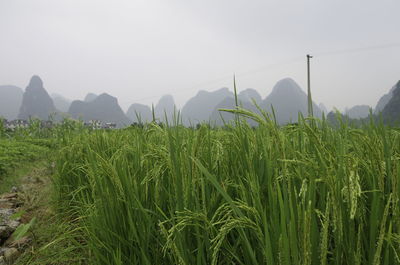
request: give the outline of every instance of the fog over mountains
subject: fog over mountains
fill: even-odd
[[[15,118],[26,119],[34,117],[45,120],[51,115],[58,118],[63,117],[70,117],[84,121],[97,120],[104,122],[116,123],[118,127],[128,126],[132,123],[149,122],[153,120],[153,115],[151,107],[140,103],[133,103],[125,114],[119,105],[118,99],[106,93],[99,95],[88,93],[84,100],[76,100],[72,101],[58,94],[48,94],[39,76],[33,76],[25,90],[12,85],[0,86],[0,116],[10,120]],[[308,116],[307,94],[292,78],[285,78],[276,83],[269,95],[264,100],[256,90],[251,88],[241,91],[238,95],[238,103],[241,107],[259,114],[260,110],[254,105],[269,113],[274,112],[276,120],[279,124],[297,122],[299,112],[304,116]],[[201,90],[186,102],[180,111],[180,118],[182,123],[187,126],[194,125],[204,122],[221,125],[234,119],[234,115],[219,109],[234,109],[236,105],[234,93],[227,88],[221,88],[211,92]],[[380,99],[374,111],[377,114],[381,112],[386,121],[394,121],[400,117],[400,81]],[[154,114],[157,122],[166,122],[173,123],[174,113],[178,112],[172,95],[163,95],[154,107]],[[370,107],[366,105],[358,105],[346,110],[343,114],[352,119],[361,119],[369,116]],[[321,118],[323,113],[327,111],[322,103],[318,104],[313,102],[314,117]],[[254,121],[249,121],[251,125],[256,125]]]

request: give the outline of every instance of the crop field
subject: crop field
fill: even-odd
[[[343,122],[334,128],[325,121],[301,121],[295,125],[277,126],[273,121],[265,120],[256,128],[240,123],[222,128],[211,128],[205,125],[195,129],[178,126],[161,126],[154,124],[120,130],[85,132],[64,139],[56,161],[55,188],[58,203],[80,227],[85,239],[82,243],[89,264],[335,264],[372,264],[400,264],[400,185],[400,131],[372,122],[355,128]]]

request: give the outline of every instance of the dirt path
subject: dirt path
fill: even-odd
[[[35,236],[32,229],[37,219],[43,217],[48,207],[48,195],[50,179],[49,180],[50,173],[48,169],[40,163],[37,163],[38,166],[34,166],[29,170],[29,174],[17,178],[16,186],[12,187],[9,193],[0,194],[0,265],[5,265],[14,264],[18,259],[28,248],[32,242]]]

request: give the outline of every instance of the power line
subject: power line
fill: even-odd
[[[291,58],[291,59],[280,62],[267,65],[247,71],[243,72],[240,72],[234,75],[241,77],[251,75],[258,72],[262,72],[269,69],[277,67],[286,65],[297,62],[303,61],[303,57],[298,56]],[[171,92],[175,92],[184,91],[186,92],[191,91],[207,86],[211,85],[216,84],[223,81],[227,81],[232,79],[232,74],[227,74],[217,78],[213,79],[193,86],[191,86],[188,88],[178,89]],[[139,99],[136,99],[136,101],[146,100],[160,97],[160,95],[156,95],[158,96],[151,96]]]
[[[344,49],[313,53],[313,57],[322,57],[326,56],[346,54],[360,52],[364,52],[372,50],[376,50],[392,48],[400,48],[400,42],[395,42],[393,43],[389,43],[371,46],[355,48]],[[267,65],[260,67],[247,71],[240,73],[236,73],[236,77],[241,77],[250,75],[254,74],[258,72],[262,72],[269,69],[294,63],[298,62],[303,61],[304,56],[297,56],[284,61],[279,62]],[[231,80],[232,74],[227,74],[217,78],[203,82],[188,88],[184,88],[170,91],[176,93],[182,91],[186,91],[186,92],[195,90],[205,86],[216,84],[223,81]],[[138,99],[134,100],[136,102],[160,97],[160,95],[156,95]]]
[[[377,50],[391,48],[396,48],[400,47],[400,43],[386,43],[388,44],[384,44],[371,46],[356,48],[345,49],[329,51],[317,53],[314,53],[314,56],[318,57],[334,55],[338,55],[351,53],[362,52],[373,50]]]

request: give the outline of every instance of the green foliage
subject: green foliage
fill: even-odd
[[[0,139],[4,137],[5,135],[5,131],[4,120],[1,116],[0,119]]]
[[[15,220],[22,217],[26,212],[22,210],[19,211],[13,214],[10,218],[11,220]]]
[[[12,235],[13,240],[17,241],[26,236],[30,229],[34,226],[36,222],[36,218],[34,216],[28,223],[19,225]]]
[[[400,137],[398,130],[371,123],[355,128],[343,122],[333,129],[326,121],[300,119],[297,124],[280,127],[266,115],[258,116],[239,109],[235,113],[260,122],[258,129],[241,122],[223,129],[212,129],[204,125],[195,130],[179,126],[171,127],[154,124],[115,131],[99,131],[67,137],[56,164],[55,186],[60,204],[67,211],[75,211],[74,216],[85,235],[90,264],[338,264],[400,264],[400,210],[399,206],[400,186]]]
[[[19,259],[14,263],[23,265],[27,264],[32,265],[55,264],[91,264],[85,260],[85,248],[82,243],[84,239],[82,238],[83,232],[70,223],[71,220],[66,216],[53,215],[45,214],[45,216],[40,216],[35,223],[35,225],[30,227],[29,231],[34,235],[35,241],[33,245],[19,257]]]
[[[7,171],[25,163],[34,161],[45,157],[51,153],[49,152],[67,143],[69,138],[75,137],[75,135],[82,134],[88,131],[83,126],[82,122],[69,119],[65,119],[61,122],[53,125],[53,127],[47,128],[42,127],[39,120],[31,120],[28,128],[19,128],[2,135],[8,137],[1,137],[3,123],[0,119],[0,177],[2,177]]]
[[[51,145],[48,140],[32,140],[28,139],[24,141],[20,140],[12,139],[0,139],[0,177],[4,175],[9,169],[15,168],[22,163],[36,160],[44,156],[49,150],[46,145]]]

